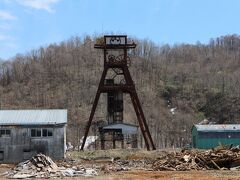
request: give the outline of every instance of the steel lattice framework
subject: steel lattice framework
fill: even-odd
[[[140,128],[144,138],[147,150],[154,150],[156,149],[151,136],[144,114],[137,94],[135,86],[129,71],[128,67],[130,63],[130,59],[128,55],[128,49],[133,49],[137,46],[134,42],[128,43],[127,40],[127,36],[123,35],[112,35],[110,36],[105,36],[102,38],[97,40],[96,44],[95,44],[94,48],[101,49],[103,50],[104,58],[104,69],[100,81],[96,95],[94,101],[90,115],[89,120],[87,124],[83,140],[81,148],[83,151],[88,134],[95,112],[101,93],[106,93],[114,91],[120,91],[124,93],[128,93],[130,95],[131,99],[138,121]],[[116,76],[120,75],[124,77],[118,84],[111,85],[111,84],[105,84],[107,72],[111,70],[115,72]]]

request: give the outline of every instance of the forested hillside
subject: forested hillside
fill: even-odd
[[[154,139],[158,147],[183,146],[189,141],[191,128],[193,123],[197,123],[206,118],[217,123],[238,123],[240,119],[240,36],[236,35],[229,35],[210,40],[208,45],[198,43],[194,45],[188,44],[180,44],[172,46],[164,45],[159,46],[148,40],[144,40],[134,39],[138,47],[131,53],[132,59],[132,63],[130,68],[144,112]],[[52,44],[47,47],[41,47],[38,49],[32,50],[25,54],[19,55],[8,61],[1,61],[0,70],[0,101],[1,109],[67,108],[69,120],[68,127],[68,140],[75,144],[77,143],[77,139],[83,135],[83,130],[88,119],[101,74],[103,61],[101,57],[102,52],[93,48],[95,37],[82,37],[75,37],[58,44]],[[135,114],[129,98],[126,96],[125,110],[127,109],[125,116],[126,121],[132,122],[136,122]],[[103,96],[100,101],[94,120],[104,119],[106,110],[105,97]]]

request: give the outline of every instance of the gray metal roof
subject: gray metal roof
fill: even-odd
[[[111,124],[103,127],[103,129],[121,129],[123,134],[136,134],[138,129],[138,126],[132,124],[120,123],[114,123],[116,124]]]
[[[46,109],[42,110],[0,110],[0,125],[46,125],[63,124],[67,123],[67,110],[65,109]]]
[[[197,131],[240,131],[240,124],[209,124],[205,125],[193,125],[196,127]]]

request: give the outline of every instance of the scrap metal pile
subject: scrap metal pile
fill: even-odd
[[[152,165],[153,170],[162,171],[167,171],[165,170],[174,171],[179,171],[200,170],[236,170],[239,168],[240,164],[240,149],[238,148],[226,149],[221,148],[223,149],[209,150],[205,151],[193,150],[192,151],[188,150],[184,150],[180,152],[176,152],[168,153],[167,155],[163,156],[153,163],[153,167]]]
[[[67,167],[69,168],[63,167],[58,167],[56,163],[53,162],[51,158],[43,154],[39,154],[24,162],[20,163],[14,168],[5,175],[9,178],[18,179],[33,178],[31,177],[42,178],[59,177],[86,176],[92,176],[97,175],[97,173],[95,169],[89,168],[84,168],[83,166]]]

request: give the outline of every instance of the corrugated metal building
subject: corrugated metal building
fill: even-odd
[[[132,124],[122,123],[116,123],[114,124],[110,124],[102,127],[102,129],[106,131],[109,130],[109,131],[114,130],[119,130],[119,132],[121,132],[123,134],[129,134],[127,135],[137,134],[138,130],[138,126]]]
[[[63,109],[50,109],[48,110],[0,110],[0,162],[8,163],[19,162],[28,159],[37,153],[43,153],[50,156],[54,159],[59,159],[64,158],[66,142],[66,134],[67,114],[67,110]]]
[[[108,148],[113,148],[113,149],[121,147],[122,148],[137,148],[138,144],[137,136],[138,130],[138,126],[131,124],[119,122],[115,122],[110,124],[104,125],[100,127],[99,128],[100,135],[101,149],[105,149],[105,143]],[[112,146],[110,145],[111,143],[112,145]]]
[[[231,145],[235,146],[240,145],[240,124],[209,124],[205,125],[194,125],[192,129],[192,144],[193,148],[206,149],[213,148],[219,146],[220,144],[227,145]]]

